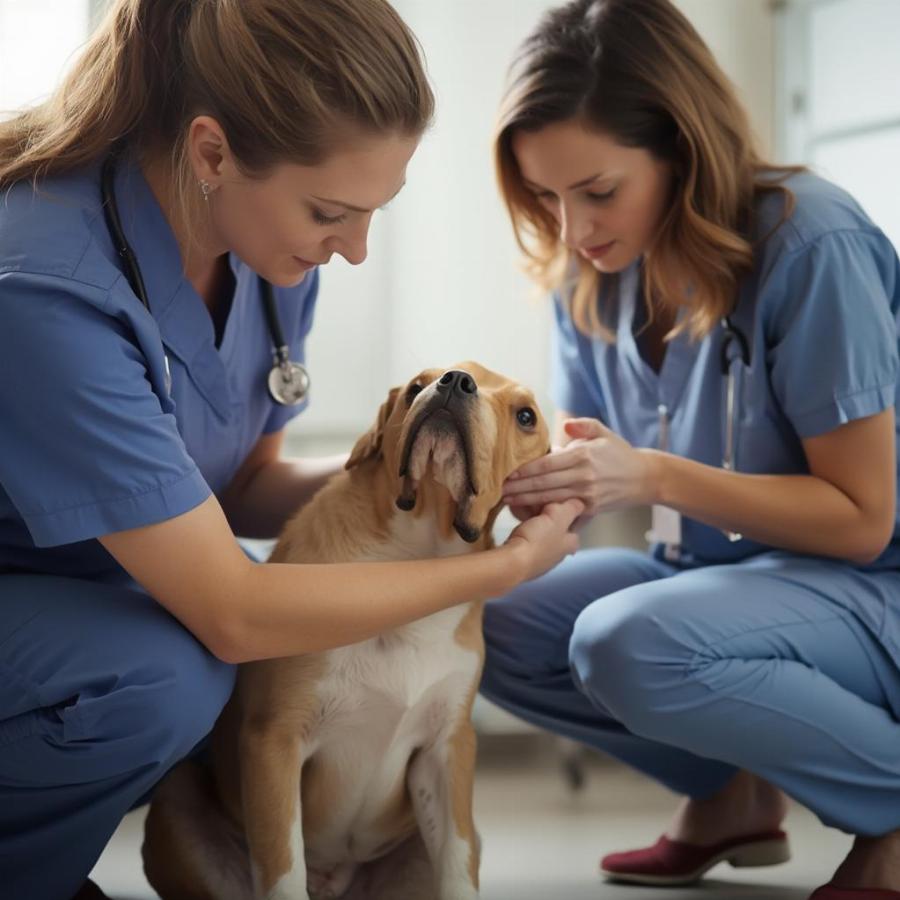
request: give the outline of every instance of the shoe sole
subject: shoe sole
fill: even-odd
[[[696,869],[683,875],[658,876],[647,874],[609,871],[601,868],[601,874],[611,881],[654,886],[680,886],[690,884],[697,881],[712,868],[722,862],[728,862],[733,868],[745,868],[769,866],[787,862],[791,857],[789,842],[785,840],[770,840],[735,846],[709,859]]]

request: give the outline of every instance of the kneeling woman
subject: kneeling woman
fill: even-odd
[[[895,407],[897,395],[900,262],[886,237],[846,192],[802,169],[771,167],[755,152],[747,119],[726,78],[695,31],[668,0],[577,0],[550,13],[524,46],[503,108],[496,149],[501,185],[518,236],[543,284],[555,290],[555,392],[560,450],[514,474],[505,491],[521,516],[551,500],[582,497],[589,513],[656,503],[656,542],[648,554],[622,549],[584,550],[546,576],[487,606],[485,695],[519,716],[608,752],[686,797],[664,836],[651,848],[604,858],[603,873],[624,880],[677,884],[697,879],[720,858],[751,864],[781,861],[789,855],[782,825],[790,795],[828,824],[858,836],[851,853],[816,900],[900,895],[900,545],[896,517]]]

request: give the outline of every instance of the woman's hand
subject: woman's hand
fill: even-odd
[[[656,477],[651,455],[633,447],[625,440],[593,418],[568,419],[564,426],[566,434],[571,440],[563,447],[522,467],[504,482],[503,498],[518,519],[548,504],[576,498],[584,503],[583,521],[600,512],[653,503],[656,491]]]
[[[584,510],[583,503],[575,498],[564,502],[548,504],[538,513],[517,527],[510,535],[504,545],[522,556],[525,573],[521,580],[529,580],[542,574],[557,565],[565,556],[575,553],[579,547],[579,538],[570,530],[573,523]]]

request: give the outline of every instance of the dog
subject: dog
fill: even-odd
[[[154,792],[142,850],[147,879],[164,900],[473,900],[478,897],[480,842],[471,813],[476,744],[470,714],[483,666],[482,602],[457,605],[367,640],[323,652],[241,664],[234,693],[211,733],[209,767],[190,760],[177,765]],[[358,440],[342,473],[330,480],[284,529],[270,560],[279,563],[317,563],[434,558],[490,548],[504,480],[516,468],[550,451],[549,430],[530,390],[474,363],[463,363],[448,370],[425,370],[403,386],[392,388],[371,429]]]

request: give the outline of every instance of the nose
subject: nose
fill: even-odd
[[[356,266],[361,264],[367,257],[367,240],[365,236],[360,239],[346,242],[339,252],[349,264]]]
[[[353,229],[340,236],[333,247],[351,265],[359,265],[366,260],[368,254],[367,243],[369,227],[371,216],[368,216]]]
[[[560,238],[565,245],[576,250],[584,238],[590,234],[592,229],[586,213],[578,213],[570,204],[560,204]]]
[[[458,370],[449,370],[439,380],[436,387],[437,392],[450,398],[472,396],[477,394],[477,384],[474,379],[469,373]]]

